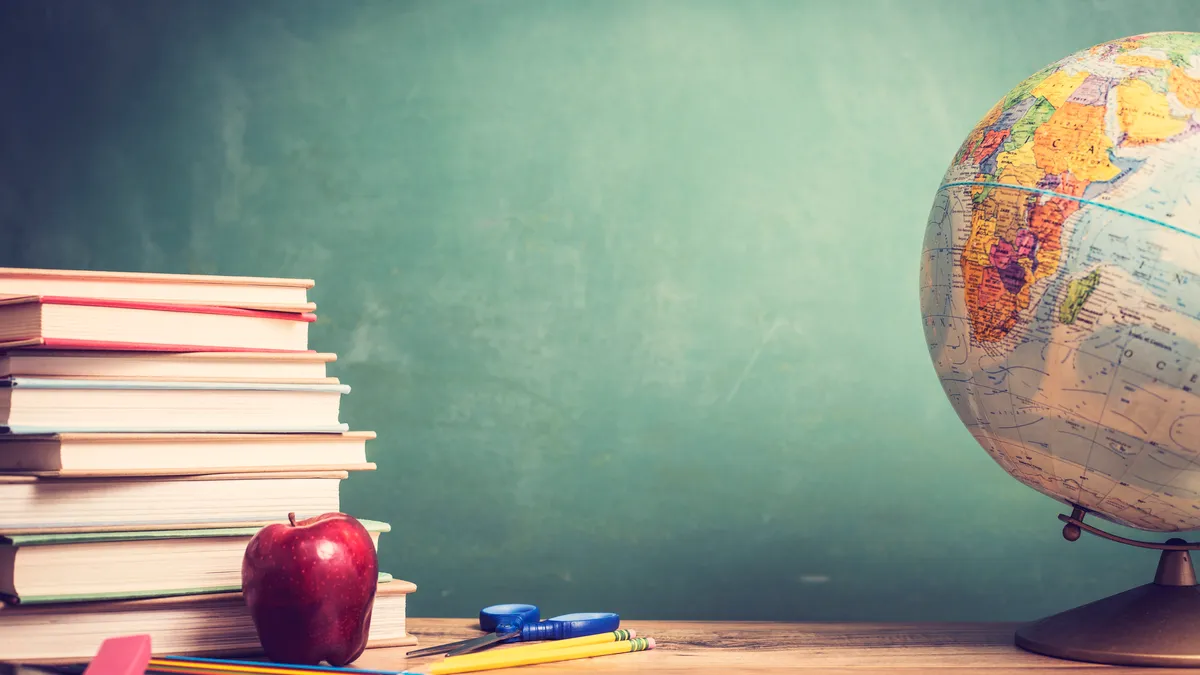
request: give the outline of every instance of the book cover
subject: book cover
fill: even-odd
[[[350,386],[342,383],[292,383],[270,382],[142,380],[127,380],[92,378],[44,378],[19,376],[0,378],[0,387],[18,387],[30,389],[110,390],[114,389],[127,390],[202,390],[206,391],[229,390],[252,391],[302,391],[350,393]]]
[[[262,528],[258,526],[241,526],[239,527],[202,527],[172,530],[117,530],[69,533],[35,532],[24,534],[0,535],[0,543],[19,547],[113,542],[216,537],[251,537]],[[386,533],[391,531],[391,525],[385,522],[359,518],[358,521],[370,532]]]
[[[336,354],[313,351],[258,351],[179,352],[136,350],[77,350],[63,351],[44,347],[27,349],[18,348],[0,352],[0,376],[67,377],[84,377],[118,379],[154,379],[264,381],[309,381],[328,377],[327,365],[337,360]]]
[[[219,587],[165,589],[135,593],[106,593],[58,595],[24,596],[17,598],[0,595],[0,603],[9,606],[28,606],[71,603],[106,602],[208,595],[228,593],[241,593],[241,588],[239,584]],[[391,583],[394,578],[390,573],[380,572],[378,576],[378,584]]]
[[[377,436],[372,431],[349,431],[337,433],[128,433],[123,432],[36,434],[0,434],[0,472],[9,474],[57,476],[172,475],[211,473],[257,473],[269,471],[313,471],[324,470],[369,471],[377,468],[366,456],[366,444]]]
[[[184,443],[226,443],[232,441],[256,441],[264,443],[296,443],[314,440],[328,440],[332,437],[336,438],[362,440],[372,440],[377,437],[374,431],[351,431],[338,434],[272,434],[185,432],[177,433],[147,432],[75,432],[53,433],[23,437],[23,441],[43,441],[93,443],[179,442]],[[10,437],[1,437],[0,442],[0,449],[6,440],[17,440]]]
[[[185,313],[192,314],[206,314],[273,319],[314,323],[318,317],[312,312],[296,313],[223,306],[195,305],[131,300],[39,295],[0,298],[0,306],[35,303],[46,305],[61,305],[99,307]]]
[[[52,606],[29,606],[0,603],[0,626],[3,626],[2,619],[5,615],[14,613],[52,615],[66,613],[98,613],[119,612],[135,610],[154,610],[158,608],[215,605],[231,603],[242,605],[241,591],[225,593],[118,600],[106,602],[80,601],[59,603]],[[417,590],[417,586],[411,582],[396,578],[389,574],[385,576],[381,575],[377,595],[411,594]]]
[[[313,350],[289,350],[235,347],[215,347],[211,345],[203,345],[179,343],[152,343],[125,341],[110,341],[39,337],[19,340],[0,341],[0,351],[14,349],[80,350],[126,352],[155,352],[178,353],[220,350],[231,352],[282,353],[314,353]]]
[[[309,425],[283,426],[263,424],[245,425],[227,425],[210,430],[211,433],[327,433],[333,434],[343,433],[349,430],[347,422],[329,425]],[[0,425],[0,434],[25,435],[43,435],[61,433],[102,433],[103,431],[87,425],[65,425],[45,426],[16,424],[18,425]],[[123,427],[121,432],[138,433],[171,433],[172,429],[168,427],[157,427],[147,424],[140,427]],[[196,431],[189,429],[189,434]]]
[[[316,321],[316,315],[310,312],[296,313],[218,306],[203,306],[137,301],[57,296],[25,296],[0,298],[0,350],[27,348],[169,351],[307,351],[307,325]]]
[[[340,485],[350,474],[345,471],[273,471],[269,472],[154,476],[58,477],[0,474],[0,507],[11,503],[9,520],[0,523],[0,530],[5,536],[56,532],[146,531],[218,527],[259,527],[278,522],[287,522],[287,512],[294,511],[300,519],[340,510]],[[71,505],[83,499],[88,499],[89,509],[81,510]]]
[[[13,279],[60,280],[78,280],[94,282],[110,281],[147,283],[195,284],[231,286],[277,287],[305,290],[315,287],[315,281],[311,279],[297,278],[233,275],[209,275],[176,273],[42,268],[0,267],[0,278],[7,284]]]
[[[12,421],[11,406],[6,413],[9,422],[0,426],[0,433],[25,435],[76,432],[114,432],[137,433],[169,432],[214,433],[341,433],[349,430],[349,424],[331,421],[323,424],[291,421],[279,422],[218,420],[215,416],[211,422],[198,423],[193,418],[185,423],[160,419],[153,414],[145,415],[139,423],[131,424],[123,418],[120,428],[112,427],[111,419],[86,421],[82,416],[52,423],[24,423]],[[348,394],[352,390],[347,384],[305,384],[273,382],[135,380],[17,377],[0,378],[0,390],[7,389],[83,391],[169,391],[212,392],[216,391],[301,392]]]
[[[78,664],[92,657],[103,640],[112,634],[112,626],[121,624],[123,634],[150,634],[156,655],[233,657],[262,654],[253,623],[240,592],[111,601],[78,602],[43,605],[0,605],[0,632],[6,639],[0,641],[0,661],[34,664]],[[374,648],[417,644],[417,639],[406,631],[407,596],[418,589],[413,583],[399,579],[378,584],[367,647]]]
[[[220,305],[297,312],[313,311],[316,304],[308,300],[307,292],[316,285],[312,279],[138,272],[21,268],[0,268],[0,297],[40,295],[72,296],[167,302],[179,304]]]

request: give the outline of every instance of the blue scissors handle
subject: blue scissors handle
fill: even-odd
[[[614,631],[619,628],[619,616],[612,613],[577,613],[558,616],[544,621],[539,621],[540,611],[535,605],[521,604],[506,604],[487,607],[480,611],[480,629],[486,632],[501,634],[515,634],[504,640],[508,642],[564,639]]]
[[[520,631],[525,625],[536,624],[540,619],[540,611],[537,606],[526,604],[502,604],[486,607],[479,612],[479,628],[486,633],[508,633]]]
[[[526,624],[522,629],[520,639],[524,641],[541,640],[558,640],[616,631],[620,625],[619,615],[612,613],[573,613],[559,616],[533,624]]]
[[[479,637],[408,652],[408,656],[427,655],[441,653],[452,656],[478,651],[500,642],[510,642],[544,640],[557,640],[615,631],[619,628],[619,615],[612,613],[580,613],[561,615],[541,622],[538,606],[525,604],[505,604],[486,607],[479,612],[479,627],[486,634]]]
[[[451,656],[473,652],[499,642],[509,642],[520,639],[523,627],[528,624],[536,624],[540,617],[540,611],[536,606],[525,604],[504,604],[485,607],[479,614],[479,626],[485,635],[406,652],[408,656],[424,656],[442,653]]]

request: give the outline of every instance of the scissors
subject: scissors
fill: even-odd
[[[558,616],[542,621],[538,606],[523,604],[502,604],[483,608],[479,614],[479,625],[486,635],[407,652],[407,656],[424,656],[442,653],[452,656],[473,652],[502,641],[511,642],[541,640],[555,640],[611,632],[619,628],[619,615],[612,613],[577,613]]]

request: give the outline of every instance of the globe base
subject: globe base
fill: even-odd
[[[1018,629],[1015,636],[1016,645],[1025,650],[1058,658],[1111,665],[1200,667],[1200,589],[1187,551],[1163,550],[1154,582],[1030,623]]]

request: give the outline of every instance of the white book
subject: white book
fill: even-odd
[[[348,427],[339,422],[341,397],[350,392],[350,387],[342,384],[245,383],[239,382],[181,382],[150,380],[117,380],[10,377],[0,381],[0,431],[34,434],[74,432],[343,432]]]
[[[44,349],[26,349],[0,353],[0,376],[57,377],[117,379],[211,380],[263,382],[282,381],[328,381],[327,364],[336,360],[336,354],[309,352],[183,352],[95,351],[63,351]]]
[[[313,280],[284,278],[106,271],[22,268],[0,268],[0,297],[43,295],[101,299],[253,308],[280,311],[311,312],[316,306],[307,299],[307,293],[314,285]]]
[[[88,602],[41,606],[0,606],[0,661],[35,664],[75,663],[93,658],[104,638],[120,635],[150,634],[153,656],[256,656],[262,652],[252,619],[240,592],[111,602]],[[392,580],[379,584],[373,604],[367,648],[414,645],[418,641],[406,631],[406,596],[417,588],[408,581]]]
[[[205,527],[192,529],[13,535],[0,538],[0,601],[10,599],[25,605],[85,601],[106,601],[218,592],[233,592],[241,590],[241,569],[246,548],[261,527]],[[377,551],[379,536],[391,529],[387,523],[358,519],[370,535]]]
[[[126,475],[164,475],[186,473],[248,473],[266,470],[372,470],[376,466],[366,458],[366,442],[376,437],[374,431],[317,434],[126,433],[70,433],[38,435],[0,434],[0,472],[69,476]]]
[[[60,349],[159,351],[307,351],[309,325],[317,320],[315,314],[260,311],[225,307],[207,307],[46,296],[0,298],[0,347],[7,349],[25,347],[44,347]]]
[[[100,478],[58,478],[0,475],[0,533],[7,535],[39,531],[69,532],[73,531],[170,529],[217,525],[254,525],[286,521],[289,513],[294,512],[299,519],[340,511],[340,482],[349,476],[347,472],[280,472],[247,474],[213,474],[160,477],[135,476]]]

